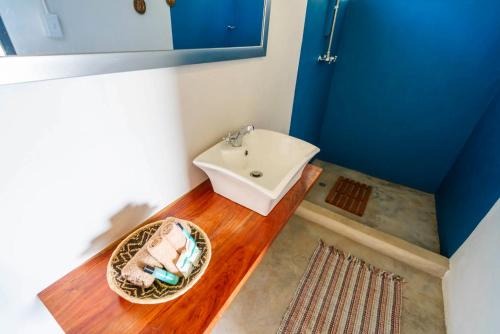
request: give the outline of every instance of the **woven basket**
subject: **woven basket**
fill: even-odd
[[[177,285],[169,285],[158,280],[155,280],[154,284],[148,288],[139,287],[125,280],[121,275],[121,271],[130,259],[142,248],[161,225],[163,221],[151,223],[146,225],[133,232],[120,243],[114,251],[108,263],[107,270],[107,281],[110,288],[121,297],[132,303],[143,304],[154,304],[163,303],[174,299],[180,296],[189,290],[201,277],[204,273],[210,261],[211,255],[211,244],[205,232],[199,227],[191,222],[187,222],[192,229],[191,234],[202,253],[201,258],[198,264],[193,270],[189,277],[185,278],[181,277]]]

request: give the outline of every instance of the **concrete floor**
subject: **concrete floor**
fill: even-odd
[[[327,243],[352,254],[382,269],[396,273],[404,277],[406,283],[403,288],[402,334],[423,334],[446,333],[445,328],[441,284],[441,280],[376,252],[371,249],[354,242],[331,231],[294,215],[272,245],[262,261],[214,328],[213,333],[219,334],[223,333],[240,334],[253,333],[258,334],[275,333],[286,309],[304,272],[309,259],[317,245],[319,239],[323,239]]]
[[[319,160],[315,160],[314,164],[322,167],[324,170],[318,181],[305,199],[309,201],[366,225],[395,236],[436,253],[440,252],[434,197],[430,194],[380,179],[346,168]],[[362,217],[357,216],[325,202],[327,196],[339,176],[343,176],[368,185],[374,187],[365,212]],[[321,186],[322,182],[326,186]]]

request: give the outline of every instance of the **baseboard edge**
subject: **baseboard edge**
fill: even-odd
[[[442,278],[449,269],[449,259],[445,257],[391,235],[367,226],[308,201],[303,201],[294,214],[327,228],[337,233],[390,257],[437,277]]]

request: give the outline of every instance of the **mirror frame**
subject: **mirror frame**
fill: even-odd
[[[56,79],[122,72],[171,67],[183,65],[233,60],[266,56],[269,25],[271,0],[265,0],[262,27],[261,42],[259,46],[222,48],[158,51],[142,51],[111,53],[97,53],[66,55],[29,56],[10,56],[0,57],[0,85]]]

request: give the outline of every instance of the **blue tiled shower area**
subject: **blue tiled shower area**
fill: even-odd
[[[500,196],[500,33],[498,17],[500,2],[496,0],[447,0],[437,1],[309,0],[302,45],[290,134],[318,145],[321,150],[319,158],[326,161],[435,195],[438,227],[442,255],[451,256],[466,239]],[[338,4],[331,54],[337,57],[331,64],[318,61],[318,57],[326,53],[335,9]]]

